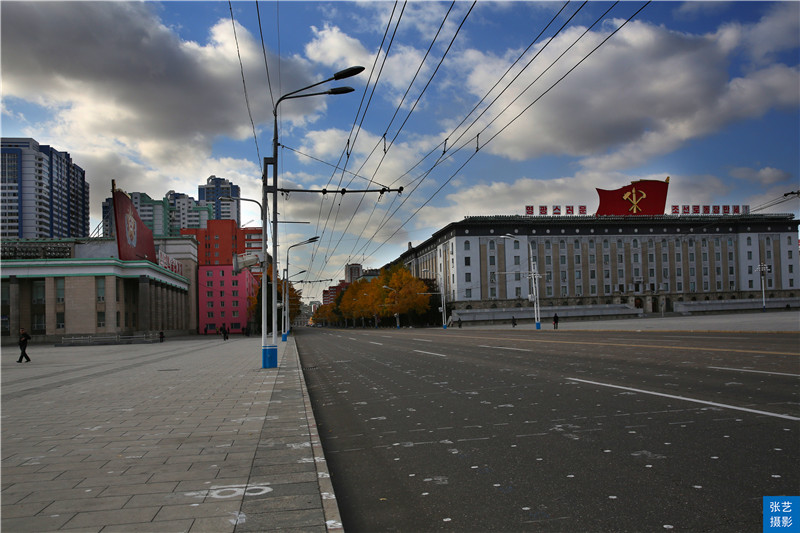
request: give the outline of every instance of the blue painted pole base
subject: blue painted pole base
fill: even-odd
[[[443,326],[443,329],[447,329],[447,325],[445,323]]]
[[[262,347],[262,368],[277,368],[277,346],[272,345]]]
[[[282,342],[286,342],[288,337],[288,333],[287,332],[283,332],[282,335]]]
[[[536,329],[539,330],[541,329],[541,324],[540,322],[536,322]]]

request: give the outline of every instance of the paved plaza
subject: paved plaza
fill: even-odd
[[[279,343],[279,369],[261,369],[261,338],[235,337],[225,343],[220,337],[189,337],[158,344],[76,347],[29,344],[30,363],[15,363],[19,351],[13,345],[2,348],[2,531],[11,532],[81,531],[86,532],[235,532],[285,530],[321,531],[341,529],[341,522],[319,440],[294,341]]]

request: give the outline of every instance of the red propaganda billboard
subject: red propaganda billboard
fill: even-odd
[[[640,180],[615,190],[596,189],[600,200],[596,216],[615,215],[664,215],[669,179],[665,181],[653,180]]]
[[[140,260],[145,259],[157,264],[158,259],[156,255],[152,232],[141,220],[135,207],[129,196],[124,191],[113,189],[113,204],[119,260]]]

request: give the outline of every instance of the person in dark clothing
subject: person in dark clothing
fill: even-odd
[[[515,328],[517,324],[516,318],[513,315],[511,319],[512,328]]]
[[[458,328],[461,329],[462,327],[462,320],[460,317],[458,320]]]
[[[226,325],[223,324],[222,328],[221,326],[221,332],[223,336],[223,340],[226,341],[228,340],[229,331],[226,326]]]
[[[22,363],[24,358],[25,362],[30,362],[30,359],[26,352],[27,344],[30,339],[31,341],[31,336],[26,332],[25,328],[20,328],[19,333],[19,338],[20,356],[16,363]]]
[[[553,323],[554,329],[558,330],[559,318],[556,312],[553,317]]]

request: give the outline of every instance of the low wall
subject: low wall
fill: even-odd
[[[703,313],[711,313],[745,311],[761,310],[763,306],[769,309],[775,309],[796,308],[800,307],[800,298],[783,298],[767,299],[763,305],[761,298],[755,299],[720,300],[697,301],[681,302],[674,302],[673,307],[675,312],[684,314]]]
[[[562,318],[604,319],[618,317],[640,317],[644,314],[643,309],[639,309],[623,304],[606,304],[590,306],[549,306],[545,308],[540,308],[540,320],[544,322],[550,321],[556,313]],[[514,307],[512,308],[476,309],[464,309],[454,310],[450,318],[451,323],[456,323],[460,317],[463,322],[475,325],[485,324],[492,324],[497,322],[506,323],[510,322],[513,316],[518,322],[534,322],[534,307]]]

